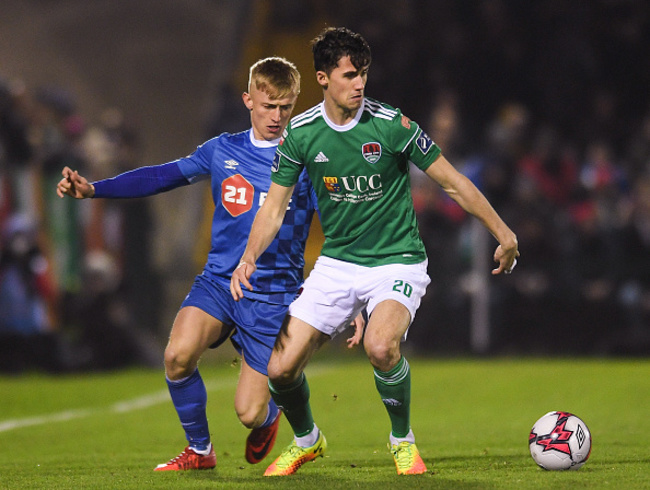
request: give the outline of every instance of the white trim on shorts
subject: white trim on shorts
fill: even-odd
[[[365,308],[369,316],[380,302],[391,299],[403,304],[409,311],[412,322],[430,281],[427,271],[427,260],[417,264],[391,264],[374,267],[366,267],[324,256],[320,256],[305,283],[301,294],[289,307],[289,314],[309,324],[332,338],[349,327],[351,321]],[[407,330],[402,340],[406,339]]]

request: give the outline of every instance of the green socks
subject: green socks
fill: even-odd
[[[410,367],[403,355],[397,365],[387,373],[374,369],[376,387],[386,408],[391,421],[392,435],[398,438],[405,438],[410,433],[410,394],[411,390]],[[269,382],[269,388],[273,399],[283,412],[297,437],[301,437],[310,433],[314,428],[314,421],[309,402],[310,390],[305,376],[303,372],[294,382],[288,385],[278,387]]]
[[[269,388],[273,399],[284,414],[297,437],[301,437],[310,433],[314,428],[314,421],[309,403],[310,391],[305,375],[303,373],[291,384],[285,386],[275,387],[269,379]]]
[[[383,372],[376,369],[374,371],[376,387],[386,408],[391,421],[392,429],[392,436],[399,438],[404,438],[409,434],[410,428],[410,403],[411,381],[409,364],[403,356],[394,368],[387,372]]]

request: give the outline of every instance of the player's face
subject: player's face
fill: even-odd
[[[320,85],[325,89],[324,93],[326,104],[345,113],[355,113],[360,107],[363,100],[365,87],[367,81],[369,66],[365,66],[357,69],[350,60],[349,56],[345,56],[340,59],[337,66],[329,75],[321,71],[317,72],[317,79]]]
[[[251,122],[254,135],[256,139],[270,141],[281,137],[283,131],[288,123],[297,99],[297,95],[293,94],[282,98],[271,98],[266,92],[258,90],[253,84],[249,92],[243,94],[243,99],[245,104],[251,113]]]

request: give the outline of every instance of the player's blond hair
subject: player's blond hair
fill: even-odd
[[[278,57],[269,57],[258,61],[251,66],[249,73],[248,89],[250,92],[253,82],[257,89],[266,93],[272,99],[278,99],[293,95],[297,96],[300,92],[300,74],[294,64],[284,58]]]

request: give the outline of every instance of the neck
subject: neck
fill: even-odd
[[[330,99],[325,97],[323,102],[325,111],[330,121],[339,126],[343,126],[353,120],[356,116],[361,107],[352,109],[351,109],[340,106]]]

